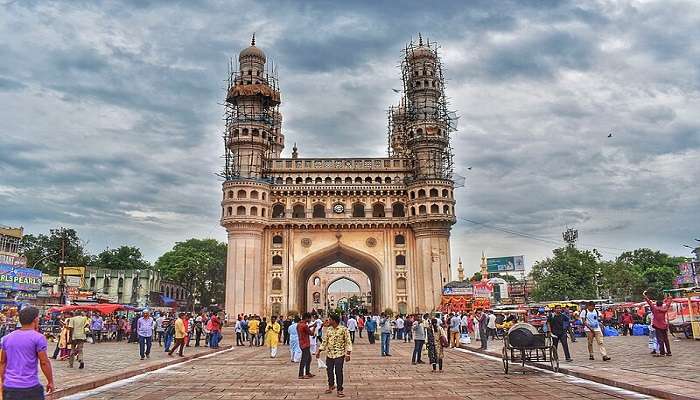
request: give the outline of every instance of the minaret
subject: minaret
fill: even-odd
[[[408,158],[412,168],[412,174],[407,178],[409,197],[410,223],[415,235],[419,266],[417,279],[423,283],[417,293],[417,303],[435,307],[439,304],[441,288],[449,276],[450,255],[449,240],[451,225],[455,224],[451,155],[449,142],[451,125],[443,85],[442,71],[437,51],[437,44],[425,41],[419,33],[418,43],[411,42],[406,46],[401,66],[404,89],[404,95],[399,108],[390,111],[390,146],[396,156]]]
[[[271,188],[270,165],[270,159],[279,157],[284,145],[284,139],[281,133],[281,116],[279,112],[280,96],[276,79],[266,67],[267,58],[264,52],[255,45],[254,34],[250,46],[240,52],[238,70],[231,72],[225,105],[226,109],[226,166],[224,175],[221,225],[226,228],[228,235],[226,286],[226,311],[231,315],[257,313],[267,308],[266,293],[272,277],[266,276],[262,256],[264,228],[270,217],[271,205],[270,192]]]
[[[465,280],[464,270],[461,258],[459,258],[458,261],[458,270],[457,268],[458,274],[458,279],[460,282]]]
[[[482,252],[480,270],[482,277],[482,281],[488,280],[488,270],[487,261],[483,251]]]

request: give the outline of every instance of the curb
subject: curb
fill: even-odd
[[[46,395],[47,400],[55,400],[81,392],[94,389],[121,380],[126,379],[149,372],[154,371],[169,366],[178,364],[204,356],[218,353],[234,347],[230,345],[179,358],[166,360],[158,363],[140,368],[127,370],[116,374],[97,378],[93,381],[62,389],[56,391],[50,395]]]
[[[628,390],[647,395],[669,400],[698,400],[698,398],[647,387],[637,385],[618,381],[591,374],[585,372],[575,371],[560,366],[558,373],[572,376],[618,388]],[[494,351],[485,351],[460,345],[460,349],[475,353],[483,354],[498,358],[502,358],[502,354]],[[553,369],[548,365],[534,362],[530,362],[525,364],[527,364],[537,368],[544,369],[551,371]]]

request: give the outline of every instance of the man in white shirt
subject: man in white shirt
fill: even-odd
[[[156,323],[156,334],[158,341],[159,346],[162,347],[162,340],[164,336],[164,332],[165,328],[163,326],[163,322],[165,318],[161,313],[155,321]]]
[[[348,318],[347,323],[347,328],[350,334],[352,344],[353,342],[354,344],[355,334],[358,325],[357,321],[353,315],[352,315]]]
[[[401,340],[403,339],[404,331],[404,321],[400,314],[395,321],[396,334],[396,338],[397,340]]]
[[[487,329],[488,327],[488,334],[493,338],[495,338],[496,328],[496,317],[493,311],[489,311]]]
[[[323,322],[318,314],[314,313],[312,316],[313,321],[312,326],[315,326],[314,333],[310,337],[310,351],[313,355],[316,353],[318,342],[322,340],[322,333],[323,335],[322,328]]]
[[[467,325],[468,327],[468,317],[466,314],[462,314],[460,325],[461,333],[463,334],[467,334],[468,332]]]

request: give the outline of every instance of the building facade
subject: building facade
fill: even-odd
[[[26,265],[26,259],[20,256],[19,252],[23,234],[23,227],[18,228],[0,225],[0,263],[11,265],[19,265],[23,266]]]
[[[252,39],[252,45],[239,53],[237,70],[231,72],[226,100],[225,167],[222,176],[221,224],[228,232],[226,292],[226,311],[232,315],[243,313],[268,315],[313,309],[307,284],[311,276],[324,267],[340,262],[363,272],[371,282],[371,306],[376,312],[388,308],[413,312],[434,310],[439,305],[442,285],[450,280],[450,230],[455,221],[455,206],[450,137],[455,125],[447,106],[437,45],[429,42],[410,42],[403,51],[401,70],[404,87],[400,102],[389,110],[388,156],[384,158],[300,158],[295,147],[290,158],[280,157],[285,145],[279,109],[281,97],[275,74],[267,68],[267,57]]]

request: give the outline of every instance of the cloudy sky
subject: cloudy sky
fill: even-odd
[[[461,117],[453,139],[458,173],[466,177],[466,187],[457,190],[459,223],[453,228],[452,258],[462,257],[468,272],[476,271],[482,249],[490,256],[525,254],[527,265],[548,255],[567,226],[578,228],[582,247],[598,246],[609,259],[625,249],[652,247],[677,255],[688,255],[681,245],[700,235],[700,7],[697,2],[657,1],[520,1],[424,2],[288,2],[274,3],[168,1],[70,2],[0,0],[0,224],[23,226],[32,234],[62,225],[76,228],[93,252],[123,244],[139,246],[152,261],[178,241],[191,237],[226,238],[218,224],[222,143],[222,98],[229,58],[248,45],[251,33],[279,69],[283,99],[284,131],[289,145],[297,141],[301,156],[382,156],[386,154],[386,108],[398,100],[400,49],[419,32],[440,43],[451,106]]]

